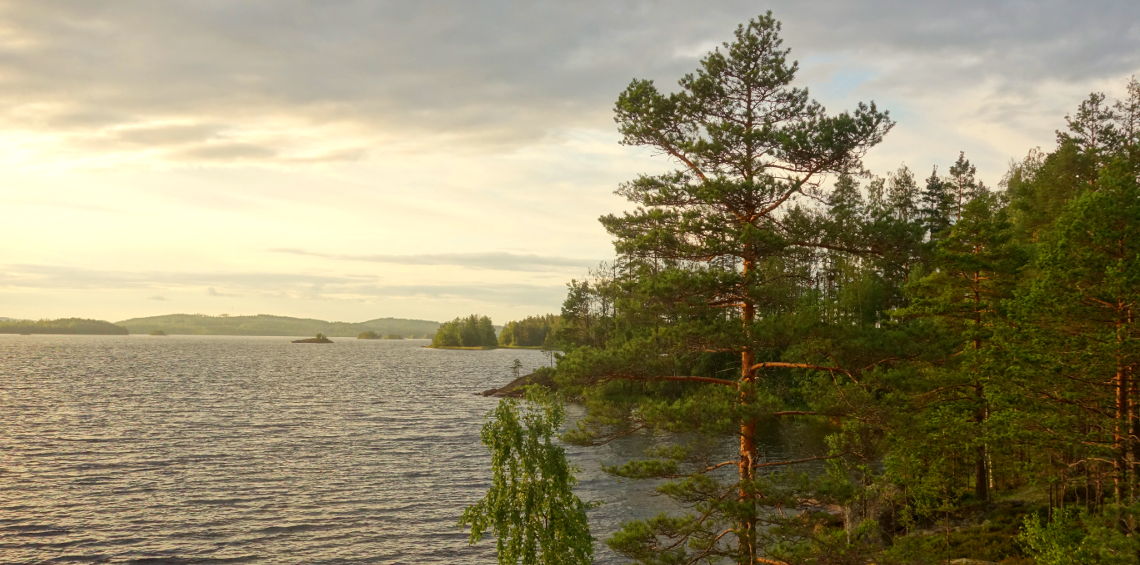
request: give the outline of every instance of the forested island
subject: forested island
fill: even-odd
[[[554,338],[561,322],[561,316],[554,314],[548,314],[540,316],[529,316],[521,320],[508,322],[499,333],[498,342],[501,347],[538,348],[553,348]]]
[[[101,335],[125,335],[129,333],[127,328],[101,320],[78,318],[63,318],[51,320],[20,320],[8,319],[0,320],[0,333],[9,334],[78,334]]]
[[[492,349],[498,347],[498,338],[492,321],[486,316],[472,314],[465,317],[458,317],[451,321],[442,323],[432,339],[431,347],[439,348]]]
[[[472,314],[465,317],[458,317],[451,321],[443,323],[433,338],[432,347],[439,348],[483,349],[506,348],[553,348],[553,340],[557,329],[561,322],[561,316],[554,314],[527,317],[522,320],[508,322],[497,332],[490,317]]]
[[[564,352],[553,376],[563,399],[584,403],[588,415],[563,439],[593,446],[636,432],[675,440],[608,471],[621,478],[666,480],[658,490],[686,510],[628,523],[605,543],[635,563],[897,564],[962,563],[1140,563],[1140,324],[1140,83],[1133,78],[1120,101],[1095,92],[1059,121],[1055,147],[1014,162],[1000,187],[984,186],[966,155],[947,156],[951,166],[919,175],[905,166],[884,175],[866,172],[860,159],[890,131],[893,120],[871,102],[831,114],[792,83],[798,68],[781,45],[779,24],[768,14],[739,27],[733,41],[707,55],[675,92],[661,92],[651,80],[634,80],[617,100],[615,114],[623,144],[651,148],[676,167],[630,180],[618,190],[634,209],[600,219],[615,242],[616,257],[583,281],[572,281],[552,341]],[[483,434],[495,457],[496,485],[462,516],[476,540],[483,530],[500,537],[500,561],[590,563],[592,553],[583,504],[568,493],[573,483],[561,452],[547,443],[562,414],[549,399],[528,409],[501,403]],[[786,421],[809,422],[828,435],[824,449],[789,460],[760,450],[762,439]],[[560,516],[539,529],[512,518],[511,500],[525,496],[529,507]],[[544,471],[542,489],[505,471],[525,464]],[[535,544],[513,544],[527,535]]]
[[[441,324],[432,321],[392,318],[379,318],[358,323],[334,322],[314,319],[267,315],[241,316],[210,316],[198,314],[173,314],[168,315],[128,319],[116,323],[133,333],[140,334],[162,331],[169,335],[291,336],[322,334],[332,337],[355,337],[367,332],[373,332],[379,335],[397,335],[413,338],[430,338]]]

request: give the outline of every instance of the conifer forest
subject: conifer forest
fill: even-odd
[[[798,66],[780,40],[780,25],[769,13],[740,26],[733,39],[710,53],[670,91],[646,80],[633,80],[616,101],[615,120],[624,144],[654,150],[663,168],[627,181],[617,192],[629,200],[628,211],[600,218],[614,242],[615,256],[583,280],[572,281],[553,337],[564,352],[556,374],[562,396],[585,405],[588,413],[566,436],[567,441],[593,445],[634,433],[671,435],[673,443],[607,471],[620,477],[668,479],[658,490],[684,510],[626,524],[605,542],[629,561],[648,564],[729,563],[799,564],[932,563],[968,558],[997,563],[1140,563],[1140,328],[1136,319],[1140,290],[1140,82],[1130,81],[1119,98],[1095,92],[1058,121],[1055,147],[1030,150],[995,187],[981,183],[966,153],[920,170],[866,171],[861,158],[892,130],[891,115],[870,101],[837,113],[825,109],[794,83]],[[792,460],[772,458],[760,448],[765,435],[790,424],[816,426],[826,435],[825,447]]]

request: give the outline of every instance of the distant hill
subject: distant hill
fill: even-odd
[[[127,328],[101,320],[74,318],[67,318],[52,320],[40,320],[36,321],[5,318],[0,320],[0,333],[7,334],[87,334],[110,335],[124,335],[128,333]]]
[[[320,333],[330,337],[354,337],[366,331],[372,331],[382,335],[395,334],[411,338],[431,337],[440,324],[432,321],[391,318],[380,318],[358,323],[332,322],[321,320],[268,315],[244,316],[211,316],[196,314],[172,314],[167,315],[128,319],[116,323],[134,334],[148,334],[155,331],[162,331],[169,335],[220,335],[271,336],[310,336]]]

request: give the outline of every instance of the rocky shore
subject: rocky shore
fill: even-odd
[[[502,387],[489,389],[478,394],[489,397],[502,397],[521,398],[524,394],[524,388],[529,385],[536,384],[551,389],[555,388],[555,384],[553,380],[553,371],[549,370],[540,370],[530,374],[518,377]]]

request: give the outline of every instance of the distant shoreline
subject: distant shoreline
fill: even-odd
[[[355,338],[361,335],[400,336],[407,338],[425,338],[435,334],[441,324],[432,321],[396,318],[378,318],[360,322],[344,322],[263,314],[246,316],[210,316],[198,314],[172,314],[124,320],[115,323],[134,333],[148,333],[159,329],[170,335],[292,336],[312,336],[319,333],[332,338]]]

